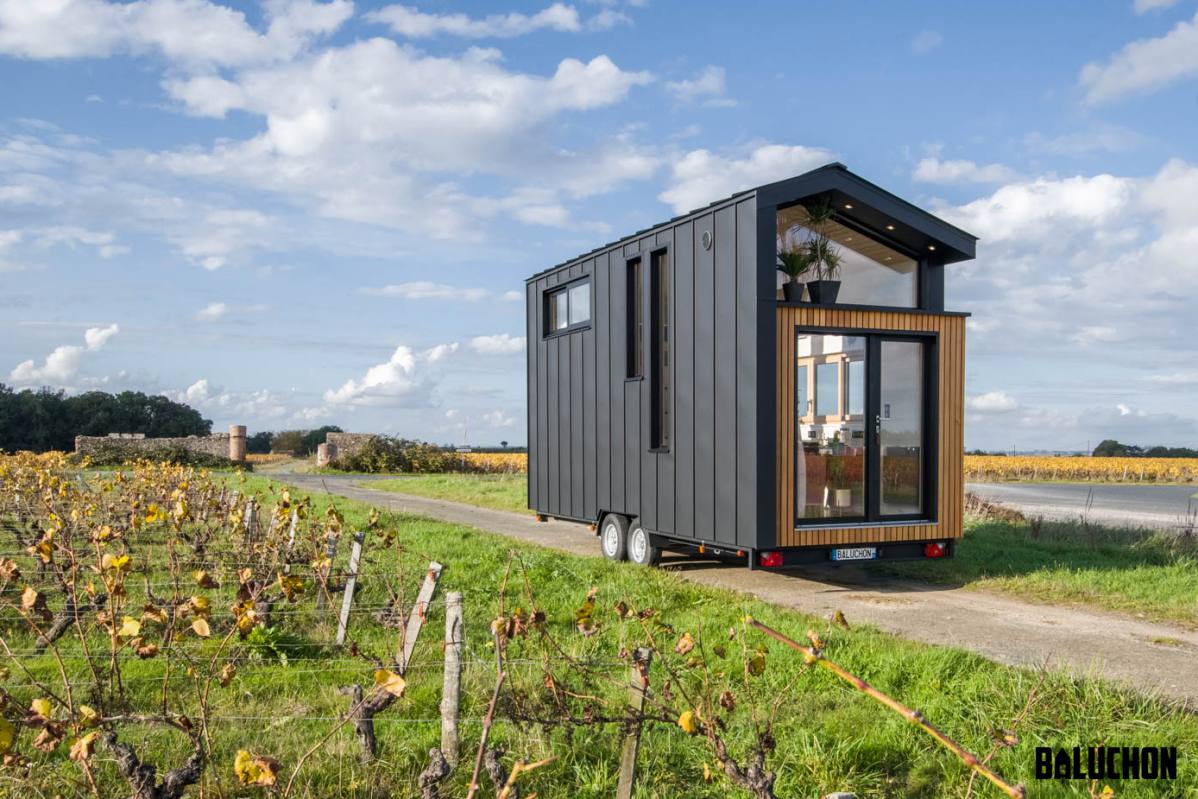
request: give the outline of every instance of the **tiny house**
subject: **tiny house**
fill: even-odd
[[[606,557],[653,564],[662,550],[677,549],[744,558],[752,569],[817,562],[949,556],[962,532],[965,314],[944,309],[945,268],[974,257],[977,238],[861,178],[838,163],[793,178],[750,189],[537,273],[527,280],[528,503],[538,516],[595,524]],[[784,293],[780,268],[786,254],[822,252],[827,256]]]

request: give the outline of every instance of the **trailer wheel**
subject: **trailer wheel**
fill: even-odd
[[[600,535],[601,550],[605,558],[615,561],[622,561],[627,558],[628,522],[626,518],[618,514],[611,513],[605,516],[602,523]]]
[[[657,564],[660,559],[661,549],[654,544],[652,537],[644,528],[638,518],[632,522],[628,535],[628,543],[627,548],[629,561],[639,565],[650,566]]]

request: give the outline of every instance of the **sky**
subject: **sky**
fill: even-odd
[[[1106,437],[1136,443],[1198,446],[1198,1],[1171,0],[1070,3],[850,2],[683,3],[660,0],[400,4],[342,0],[271,0],[236,4],[205,0],[0,0],[0,381],[14,387],[152,391],[188,402],[217,424],[246,423],[252,432],[328,424],[443,442],[525,443],[523,278],[539,270],[723,196],[835,161],[980,237],[977,260],[948,269],[948,307],[968,311],[967,448],[1081,450]]]

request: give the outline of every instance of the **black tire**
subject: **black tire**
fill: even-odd
[[[644,528],[639,519],[634,519],[628,530],[626,548],[629,561],[644,566],[654,566],[660,561],[661,549],[655,543],[652,536]]]
[[[628,519],[618,514],[607,514],[602,520],[599,537],[602,553],[606,559],[614,561],[622,561],[627,558],[628,546]]]

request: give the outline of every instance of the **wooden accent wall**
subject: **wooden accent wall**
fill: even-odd
[[[892,312],[780,305],[777,309],[777,473],[778,477],[777,546],[784,547],[958,538],[962,535],[963,497],[965,317],[932,313]],[[939,339],[939,408],[937,522],[932,524],[906,523],[888,526],[827,528],[795,526],[795,344],[795,327],[834,328],[896,332],[935,331]]]

